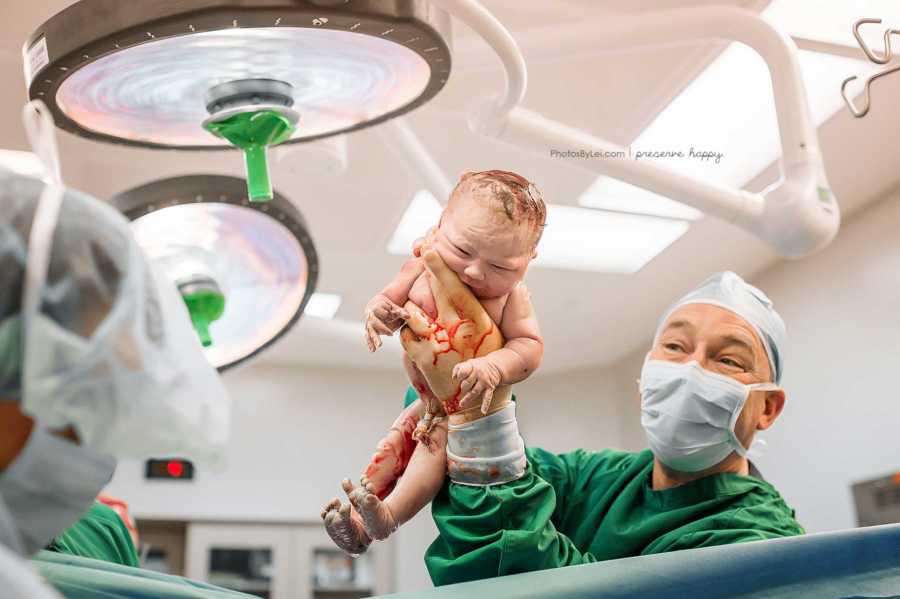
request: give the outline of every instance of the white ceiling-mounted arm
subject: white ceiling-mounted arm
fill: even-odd
[[[399,117],[390,120],[378,127],[377,131],[386,139],[388,146],[397,149],[409,163],[423,178],[427,188],[442,205],[446,204],[453,187],[451,182],[425,146],[403,117]]]
[[[527,83],[527,70],[524,58],[516,42],[509,32],[496,17],[476,0],[431,0],[431,3],[464,23],[472,29],[489,44],[503,64],[506,73],[505,88],[502,97],[491,97],[492,116],[499,119],[519,104],[524,96]]]
[[[754,12],[731,7],[709,6],[657,12],[622,19],[615,28],[589,42],[612,48],[644,48],[687,44],[705,40],[741,41],[758,52],[767,64],[771,75],[782,149],[781,180],[760,194],[752,193],[690,178],[654,163],[623,159],[585,161],[599,173],[611,176],[671,198],[738,225],[771,244],[782,256],[799,257],[820,250],[834,238],[840,223],[839,210],[827,182],[794,43]],[[620,152],[625,149],[517,106],[527,80],[523,58],[509,32],[475,0],[431,0],[435,4],[476,30],[499,56],[506,70],[505,96],[492,98],[475,112],[469,122],[474,130],[546,155],[550,148],[595,150],[601,152]]]

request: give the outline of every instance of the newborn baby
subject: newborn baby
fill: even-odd
[[[378,446],[358,488],[345,479],[342,484],[351,504],[342,506],[336,498],[321,512],[328,532],[337,545],[352,555],[364,552],[372,539],[384,539],[430,502],[439,490],[449,465],[451,475],[463,468],[458,460],[447,460],[445,416],[461,428],[509,407],[509,385],[525,379],[539,366],[544,345],[523,278],[536,251],[547,213],[537,188],[522,177],[510,172],[495,170],[465,174],[454,188],[439,223],[414,247],[414,257],[406,262],[392,281],[366,306],[366,337],[371,352],[381,346],[380,335],[390,335],[401,327],[405,369],[421,400],[404,411]],[[500,476],[498,468],[491,468],[492,476]]]

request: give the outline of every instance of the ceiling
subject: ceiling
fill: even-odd
[[[306,319],[258,360],[332,367],[397,368],[398,346],[389,344],[382,355],[367,355],[359,322],[366,301],[392,278],[403,258],[386,253],[387,242],[414,193],[425,185],[398,152],[390,150],[377,126],[348,135],[348,168],[343,174],[320,171],[314,145],[282,149],[271,167],[274,186],[297,205],[310,225],[320,258],[320,291],[339,294],[344,298],[335,322]],[[521,46],[530,72],[524,107],[622,145],[628,145],[679,92],[724,48],[720,43],[619,54],[591,51],[591,40],[623,18],[643,11],[725,3],[760,11],[768,2],[755,0],[725,2],[670,0],[555,0],[551,2],[484,0],[484,4],[506,25]],[[772,250],[746,233],[715,218],[706,218],[636,274],[608,274],[532,268],[527,279],[545,337],[544,373],[611,363],[646,343],[660,314],[671,301],[714,270],[730,269],[750,278],[779,261]],[[490,49],[465,26],[454,25],[454,70],[446,88],[433,100],[406,118],[452,181],[463,171],[496,168],[518,171],[537,183],[547,202],[572,205],[597,176],[577,163],[521,150],[469,132],[463,111],[479,98],[501,89],[503,71]],[[828,177],[846,219],[896,185],[900,176],[894,157],[900,153],[900,111],[874,110],[864,119],[855,119],[843,109],[818,129]],[[137,149],[94,142],[59,132],[63,174],[68,184],[103,198],[158,178],[195,173],[243,174],[242,157],[236,152],[203,153]],[[21,44],[37,25],[72,2],[61,0],[33,0],[27,3],[7,2],[0,9],[4,30],[0,54],[0,73],[5,84],[0,92],[0,143],[2,148],[29,149],[18,118],[25,94],[20,55]],[[891,107],[890,97],[900,98],[899,75],[878,82],[877,101]],[[747,186],[756,191],[777,178],[774,163]]]

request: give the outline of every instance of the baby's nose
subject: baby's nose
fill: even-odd
[[[484,279],[484,271],[475,263],[470,263],[464,270],[464,274],[471,279],[480,280]]]

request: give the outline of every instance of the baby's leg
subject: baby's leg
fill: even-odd
[[[402,412],[383,439],[378,443],[376,450],[362,476],[371,482],[378,497],[383,498],[392,490],[397,479],[406,468],[412,455],[416,444],[412,437],[419,421],[423,410],[421,402],[416,402]]]
[[[430,446],[420,442],[416,447],[412,457],[403,475],[398,481],[392,493],[383,501],[377,496],[374,485],[364,477],[361,481],[361,485],[350,493],[351,502],[358,511],[364,523],[367,534],[373,539],[381,540],[386,538],[402,524],[408,521],[435,497],[443,483],[446,471],[446,459],[447,425],[445,420],[433,428],[430,437],[432,442]]]
[[[384,438],[379,442],[375,453],[363,476],[371,485],[378,497],[383,498],[393,489],[396,480],[405,469],[413,453],[415,443],[411,438],[423,411],[422,401],[416,401],[402,412]],[[335,498],[324,507],[321,514],[326,530],[336,545],[351,555],[358,555],[364,552],[372,539],[366,534],[363,521],[354,503],[344,504]],[[348,496],[352,496],[353,486],[349,479],[345,479],[341,484]]]

